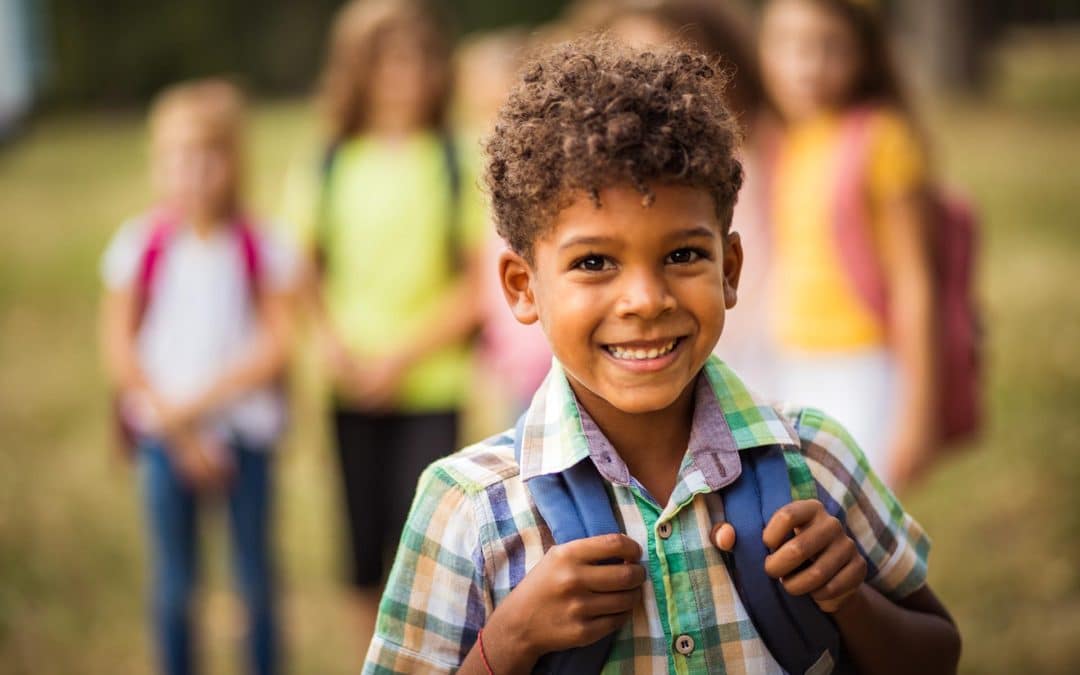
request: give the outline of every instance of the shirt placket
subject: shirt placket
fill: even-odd
[[[648,535],[649,575],[657,601],[657,606],[667,646],[668,672],[680,675],[692,675],[709,673],[703,648],[704,643],[697,595],[693,586],[689,567],[691,563],[686,546],[685,527],[695,527],[692,501],[701,490],[691,493],[681,502],[661,511],[656,502],[635,485],[632,489]]]

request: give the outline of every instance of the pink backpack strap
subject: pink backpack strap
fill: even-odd
[[[134,288],[136,304],[136,326],[140,325],[150,304],[155,280],[159,271],[162,258],[176,227],[176,219],[164,209],[157,209],[148,216],[150,220],[149,231],[143,251],[140,257]]]
[[[263,272],[260,247],[257,233],[249,218],[240,214],[234,221],[234,226],[243,259],[245,276],[253,301],[257,299],[261,291],[262,277]]]
[[[859,108],[847,114],[842,123],[834,197],[835,201],[834,223],[835,239],[840,255],[840,261],[857,294],[884,324],[888,320],[888,298],[886,282],[871,223],[868,202],[871,108]]]

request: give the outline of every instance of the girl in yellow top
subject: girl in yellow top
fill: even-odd
[[[776,367],[775,392],[791,401],[812,400],[837,417],[865,450],[876,470],[896,489],[918,476],[932,453],[934,400],[933,307],[930,255],[926,234],[927,161],[889,58],[879,17],[872,0],[770,0],[764,9],[760,48],[766,90],[781,125],[771,152],[768,205],[771,214],[772,334],[780,352]],[[865,300],[838,236],[837,219],[845,217],[844,194],[854,194],[876,260],[885,283],[886,309],[883,316]]]
[[[477,322],[474,262],[483,239],[483,210],[474,206],[475,179],[463,173],[468,164],[461,163],[444,124],[450,89],[450,41],[440,23],[424,3],[408,0],[355,0],[345,5],[335,20],[322,85],[322,103],[330,136],[325,157],[293,172],[286,187],[285,207],[317,269],[309,294],[322,350],[327,359],[334,390],[333,424],[343,484],[350,545],[350,577],[358,620],[357,643],[364,650],[373,630],[387,555],[394,552],[419,474],[429,463],[454,450],[469,368],[468,337]]]

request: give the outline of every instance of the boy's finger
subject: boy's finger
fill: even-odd
[[[806,561],[819,554],[835,539],[843,534],[843,530],[838,520],[830,517],[815,520],[805,527],[793,538],[785,542],[773,553],[765,558],[765,572],[773,578],[781,578],[793,572]]]
[[[623,613],[601,616],[588,620],[585,625],[586,629],[583,638],[577,645],[580,646],[591,644],[603,637],[612,633],[622,627],[631,616],[632,612],[623,612]]]
[[[860,556],[856,556],[839,572],[833,578],[827,585],[810,595],[824,612],[832,612],[838,609],[843,600],[859,589],[866,577],[866,561]]]
[[[766,546],[773,550],[778,549],[795,528],[805,526],[824,508],[818,500],[801,500],[792,502],[780,508],[770,519],[763,530],[762,539]]]
[[[562,545],[566,552],[580,562],[592,563],[615,559],[633,562],[640,560],[642,553],[640,545],[632,539],[623,534],[606,534],[569,542]]]
[[[604,593],[630,590],[641,586],[646,578],[646,571],[642,565],[635,563],[622,563],[624,564],[601,565],[589,565],[582,569],[580,573],[585,587],[592,591]]]
[[[587,611],[590,618],[606,616],[631,612],[641,599],[641,589],[630,590],[611,593],[593,593],[587,601]]]
[[[813,564],[788,576],[784,577],[783,584],[786,591],[792,595],[803,595],[814,592],[822,588],[834,578],[850,561],[853,555],[857,555],[854,544],[848,537],[842,537],[832,542],[817,558]]]
[[[736,538],[736,533],[734,527],[729,523],[722,523],[714,526],[710,535],[710,539],[715,547],[720,550],[729,552],[734,549]]]

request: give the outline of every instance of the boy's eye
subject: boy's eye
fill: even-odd
[[[580,259],[574,263],[573,267],[584,271],[595,272],[604,271],[612,267],[611,263],[606,257],[598,255],[589,255]]]
[[[707,258],[707,254],[703,251],[699,249],[687,248],[683,248],[672,252],[668,256],[666,262],[674,264],[687,264],[692,263],[704,258]]]

